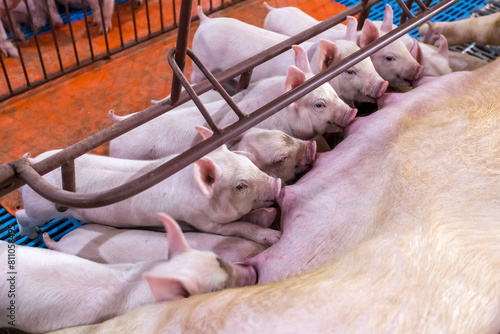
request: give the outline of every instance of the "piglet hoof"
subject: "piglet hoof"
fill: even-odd
[[[107,33],[111,31],[112,27],[111,22],[107,23],[105,25],[106,31],[105,29],[106,33]],[[101,25],[100,27],[99,34],[104,34],[103,26]]]
[[[26,236],[28,239],[32,240],[37,238],[40,231],[41,230],[37,227],[30,228],[26,229],[22,229],[22,225],[19,225],[20,235]]]
[[[53,18],[52,20],[52,24],[54,28],[58,28],[64,26],[64,24],[63,20],[59,17],[60,18]]]
[[[19,55],[17,49],[9,40],[5,40],[5,41],[0,42],[0,51],[7,57],[19,57]]]

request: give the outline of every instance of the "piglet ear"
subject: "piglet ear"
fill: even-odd
[[[356,18],[352,16],[347,16],[346,20],[347,26],[345,40],[350,41],[356,43],[357,39],[357,25],[358,23]]]
[[[174,277],[164,277],[158,276],[152,273],[148,272],[143,275],[144,279],[148,282],[150,289],[157,302],[169,300],[177,300],[191,296],[189,292],[186,288],[181,279]]]
[[[306,53],[304,49],[301,47],[297,45],[293,45],[292,48],[294,50],[295,54],[295,64],[299,69],[305,73],[312,73],[312,72],[308,58]]]
[[[201,158],[194,163],[194,179],[196,183],[205,196],[209,198],[213,196],[214,191],[212,186],[218,180],[220,176],[220,172],[219,168],[211,158],[205,156]]]
[[[301,70],[294,66],[289,66],[288,71],[285,83],[285,92],[286,92],[298,86],[306,81],[306,77],[304,73]]]
[[[439,37],[439,43],[438,54],[447,60],[449,60],[449,54],[448,43],[446,38],[444,35],[440,34]]]
[[[364,24],[359,43],[359,47],[363,47],[369,44],[379,38],[379,32],[377,28],[372,21],[368,20],[366,20]]]
[[[163,213],[158,214],[160,220],[163,224],[165,228],[167,233],[168,243],[168,257],[171,258],[175,256],[186,252],[190,250],[190,247],[181,230],[178,224],[174,219],[167,215]]]
[[[213,135],[213,131],[203,126],[195,126],[195,128],[200,135],[202,136],[203,140],[205,140],[209,138]],[[224,145],[214,149],[216,150],[220,150],[224,148]]]
[[[253,162],[256,161],[256,158],[254,154],[250,152],[246,151],[232,151],[233,153],[241,155],[246,157]]]
[[[413,44],[410,50],[409,51],[412,56],[419,64],[424,65],[424,58],[419,42],[415,39],[413,37]]]
[[[203,137],[204,140],[211,137],[213,134],[213,132],[209,129],[203,126],[195,126],[195,128],[199,134]]]
[[[319,41],[318,52],[318,68],[319,72],[326,70],[330,66],[340,60],[340,54],[336,44],[332,42],[327,40],[322,39]]]
[[[388,4],[386,4],[385,9],[384,16],[382,24],[380,28],[380,30],[384,32],[388,32],[392,30],[393,28],[393,11],[392,7]]]

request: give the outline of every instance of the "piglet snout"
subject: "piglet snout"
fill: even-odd
[[[384,81],[380,84],[379,89],[376,93],[374,97],[378,99],[379,98],[385,93],[389,85],[389,83],[388,81]]]
[[[424,71],[425,67],[424,65],[420,65],[417,69],[413,78],[413,81],[415,81],[419,79]]]
[[[312,164],[315,160],[316,157],[317,145],[316,141],[312,141],[310,142],[309,142],[306,149],[307,149],[307,151],[305,161],[305,165],[312,165]]]
[[[282,185],[281,184],[281,179],[277,178],[278,179],[274,179],[274,197],[273,201],[274,201],[278,198],[279,198],[281,190]]]
[[[348,126],[354,119],[355,118],[357,113],[357,109],[352,109],[344,115],[343,124],[344,127]]]
[[[228,287],[240,287],[244,286],[253,285],[257,283],[257,274],[256,270],[253,266],[249,264],[239,263],[235,263],[232,265],[233,269],[232,274],[232,278],[228,284]]]

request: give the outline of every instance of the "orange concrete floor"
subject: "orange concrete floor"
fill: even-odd
[[[64,148],[111,125],[106,113],[112,108],[119,116],[143,110],[151,105],[150,100],[166,97],[170,91],[172,72],[167,62],[167,54],[170,48],[175,45],[176,31],[172,31],[101,61],[81,69],[27,92],[0,103],[0,163],[10,162],[28,152],[33,156],[48,150]],[[345,7],[330,0],[267,0],[269,4],[276,7],[295,6],[300,8],[317,19],[322,20],[342,11]],[[232,17],[262,27],[267,10],[262,6],[263,0],[248,0],[211,15]],[[22,207],[22,201],[16,191],[0,199],[0,203],[11,213]],[[73,56],[73,46],[66,42],[61,52],[63,58]],[[8,73],[13,82],[23,82],[23,73]],[[126,9],[120,8],[121,22],[131,25],[126,16]],[[58,66],[57,56],[48,57],[49,66]],[[93,152],[108,155],[108,147],[104,145]],[[139,25],[142,36],[148,31],[143,21]],[[189,78],[192,64],[188,61],[185,71]],[[194,22],[191,27],[191,38],[199,22]],[[115,12],[112,35],[117,34]],[[32,54],[27,53],[26,58],[38,56],[31,50]],[[6,64],[17,62],[17,59],[7,59]],[[84,22],[77,22],[73,27],[80,25],[84,27]],[[98,31],[98,27],[92,27],[94,34]],[[79,40],[85,32],[81,29]],[[52,38],[47,33],[43,38]],[[139,7],[138,11],[145,10]]]

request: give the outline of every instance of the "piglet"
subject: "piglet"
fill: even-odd
[[[104,31],[109,32],[112,28],[112,18],[114,6],[114,0],[103,0],[100,6],[99,0],[85,0],[84,3],[90,6],[92,12],[93,22],[94,25],[99,25],[100,27],[99,33],[103,35]],[[64,6],[64,3],[67,2],[70,8],[82,8],[82,0],[57,0],[60,4]],[[101,10],[102,6],[102,15],[104,18],[104,24],[102,23]]]
[[[400,40],[396,40],[373,54],[370,57],[376,70],[382,78],[388,81],[391,88],[398,90],[410,87],[412,82],[420,77],[424,69],[416,60],[405,46]],[[278,29],[282,33],[291,36],[313,26],[319,22],[296,8],[292,9],[288,7],[284,11],[280,8],[273,8],[268,6],[270,11],[264,25],[266,29]],[[357,44],[361,47],[368,45],[386,33],[392,30],[392,25],[385,25],[379,30],[375,24],[369,20],[366,20],[363,29],[357,35]],[[316,38],[325,38],[331,41],[336,41],[344,38],[342,31],[346,31],[350,28],[341,24],[332,28],[317,36]],[[272,22],[277,20],[279,24]]]
[[[164,233],[145,230],[118,229],[96,224],[87,224],[70,232],[57,242],[53,241],[46,232],[42,236],[48,248],[57,251],[75,255],[95,262],[111,264],[122,263],[134,263],[164,259],[168,259],[168,241],[165,237]],[[242,262],[246,259],[256,255],[266,249],[264,245],[245,239],[198,232],[185,232],[184,237],[191,248],[203,251],[210,251],[229,263]],[[136,248],[129,245],[141,245]]]
[[[229,149],[235,151],[241,151],[245,152],[251,161],[260,169],[269,175],[277,178],[281,178],[282,182],[286,184],[292,182],[299,175],[310,169],[315,159],[317,146],[315,141],[305,141],[292,137],[281,131],[277,130],[268,130],[253,128],[246,132],[245,134],[234,139],[228,143]]]
[[[287,39],[287,36],[257,27],[232,18],[209,18],[205,16],[199,6],[198,11],[201,21],[200,25],[193,38],[193,50],[208,68],[213,71],[225,69],[235,65],[254,55],[266,50]],[[356,44],[356,19],[352,17],[348,22],[352,28],[347,33],[342,31],[340,40],[334,42],[323,40],[312,42],[305,42],[269,60],[253,69],[251,81],[258,81],[264,78],[285,74],[289,65],[294,64],[309,76],[321,72],[360,49]],[[329,81],[338,96],[345,102],[354,107],[357,103],[368,102],[374,102],[386,89],[388,84],[376,71],[370,59],[366,59]],[[196,83],[205,78],[196,66],[193,66],[193,72],[191,76],[191,83]],[[298,51],[298,47],[303,48],[306,60],[302,66],[297,64]]]
[[[146,304],[178,299],[228,288],[256,284],[256,273],[253,267],[228,263],[210,252],[191,249],[174,219],[161,213],[159,217],[167,231],[168,245],[168,260],[165,258],[133,264],[109,265],[97,263],[71,255],[43,249],[15,245],[0,241],[0,254],[5,260],[14,248],[16,260],[15,273],[0,281],[0,291],[5,298],[0,298],[0,306],[3,310],[14,309],[15,319],[10,323],[11,319],[3,315],[0,319],[0,327],[10,327],[29,332],[45,332],[73,326],[98,323],[128,312]],[[6,298],[10,290],[15,294],[10,300]],[[141,253],[140,247],[136,245],[134,252]]]
[[[92,222],[117,227],[158,226],[155,212],[164,211],[175,219],[185,222],[200,230],[222,235],[239,236],[264,244],[271,244],[279,240],[280,232],[247,222],[236,221],[252,210],[272,205],[281,191],[281,181],[267,175],[261,171],[245,156],[231,152],[224,145],[152,187],[132,197],[108,206],[87,209],[71,208],[64,212],[58,212],[54,204],[40,196],[28,186],[24,186],[20,189],[25,209],[15,212],[21,234],[34,238],[37,234],[37,227],[54,218],[72,217],[88,223]],[[88,154],[75,159],[77,193],[94,193],[115,187],[154,169],[172,158],[172,156],[152,161],[128,160]],[[45,180],[53,185],[61,184],[61,171],[57,169],[44,175]],[[39,161],[58,152],[57,150],[42,154],[30,162]]]

